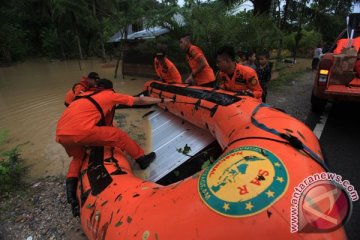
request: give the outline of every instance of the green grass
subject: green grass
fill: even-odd
[[[20,151],[21,144],[9,150],[1,150],[0,153],[0,199],[3,198],[9,197],[12,192],[15,192],[20,189],[24,186],[24,178],[28,170],[24,163],[23,159],[21,155],[21,149]],[[7,141],[8,132],[4,130],[0,130],[0,147]]]
[[[294,80],[292,79],[297,79],[306,72],[309,71],[311,67],[311,63],[312,59],[298,58],[296,64],[290,64],[279,62],[281,63],[276,63],[273,73],[273,76],[271,81],[270,82],[270,86],[273,87],[277,87],[285,85],[287,85],[289,81]]]
[[[271,80],[270,82],[270,86],[275,88],[278,87],[283,86],[288,84],[290,80],[297,79],[301,76],[307,71],[303,70],[302,71],[296,72],[280,72],[277,78]]]

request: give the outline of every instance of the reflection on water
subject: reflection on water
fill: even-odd
[[[94,71],[98,72],[100,76],[114,81],[115,90],[122,93],[131,94],[135,94],[142,91],[143,85],[146,80],[127,77],[125,80],[113,80],[114,68],[109,66],[105,67],[99,60],[82,61],[82,70],[80,70],[78,61],[56,62],[49,62],[45,60],[34,60],[12,66],[5,68],[0,68],[0,129],[5,129],[9,130],[10,141],[5,146],[6,149],[22,143],[29,142],[21,148],[23,157],[30,166],[31,164],[30,178],[41,177],[49,175],[65,174],[70,160],[61,145],[55,143],[55,130],[58,119],[65,107],[63,103],[64,97],[66,92],[75,82],[79,81],[82,75],[87,75],[89,71]],[[140,129],[144,129],[144,124],[141,117],[147,110],[141,110],[133,109],[131,110],[119,110],[126,112],[127,120],[130,124],[135,125],[140,123]],[[145,146],[145,141],[141,140],[141,145]]]

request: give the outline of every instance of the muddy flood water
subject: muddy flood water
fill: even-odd
[[[141,92],[146,79],[126,76],[124,80],[120,77],[114,80],[114,64],[105,64],[98,60],[81,61],[81,71],[78,61],[52,62],[40,59],[36,59],[8,67],[0,68],[0,130],[8,130],[8,139],[0,150],[8,149],[21,144],[21,152],[26,164],[30,166],[29,177],[31,179],[53,175],[65,175],[70,160],[61,145],[55,143],[55,131],[58,118],[65,108],[63,103],[65,94],[81,77],[92,71],[98,72],[101,77],[113,80],[115,91],[132,95]],[[121,127],[125,130],[148,151],[150,147],[146,140],[147,124],[141,116],[149,110],[143,109],[117,110],[116,120],[121,123]]]

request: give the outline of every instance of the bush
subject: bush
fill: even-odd
[[[321,42],[321,34],[317,32],[313,31],[309,31],[303,30],[301,32],[299,44],[298,49],[298,55],[309,55],[309,58],[310,57],[313,51],[309,51],[309,49],[313,50],[312,49]],[[284,37],[284,42],[285,48],[293,51],[295,47],[295,41],[297,34],[296,32],[293,32]]]
[[[78,51],[76,46],[75,37],[72,32],[68,30],[62,31],[58,33],[55,28],[43,28],[40,34],[40,36],[42,43],[42,48],[49,59],[54,59],[73,58],[78,57]]]
[[[259,16],[253,17],[251,12],[242,12],[236,13],[229,11],[228,7],[219,1],[215,1],[204,4],[195,5],[190,8],[183,8],[180,13],[184,18],[184,26],[181,28],[174,28],[178,34],[170,33],[173,37],[167,43],[175,41],[175,47],[179,50],[179,44],[178,37],[185,32],[192,36],[192,42],[196,45],[201,48],[209,63],[214,69],[216,68],[215,57],[216,52],[222,45],[231,45],[237,50],[247,51],[250,50],[260,51],[264,49],[270,49],[278,46],[283,34],[272,20],[265,16]]]
[[[9,196],[10,193],[22,187],[24,183],[24,177],[27,171],[27,167],[24,164],[20,151],[20,144],[14,148],[8,151],[4,151],[0,152],[0,198]],[[0,131],[0,146],[4,143],[6,139],[7,133],[6,131]]]
[[[5,57],[8,61],[19,60],[23,58],[26,54],[28,49],[25,43],[26,39],[26,31],[22,30],[19,25],[13,24],[2,24],[0,27],[1,36],[0,41],[0,57]]]

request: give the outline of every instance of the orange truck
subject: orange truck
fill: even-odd
[[[319,64],[313,86],[311,99],[312,109],[316,112],[321,112],[328,101],[360,101],[360,86],[358,78],[354,68],[357,60],[357,53],[360,47],[360,13],[355,14],[350,14],[347,20],[347,28],[339,35],[330,51],[321,56]]]

